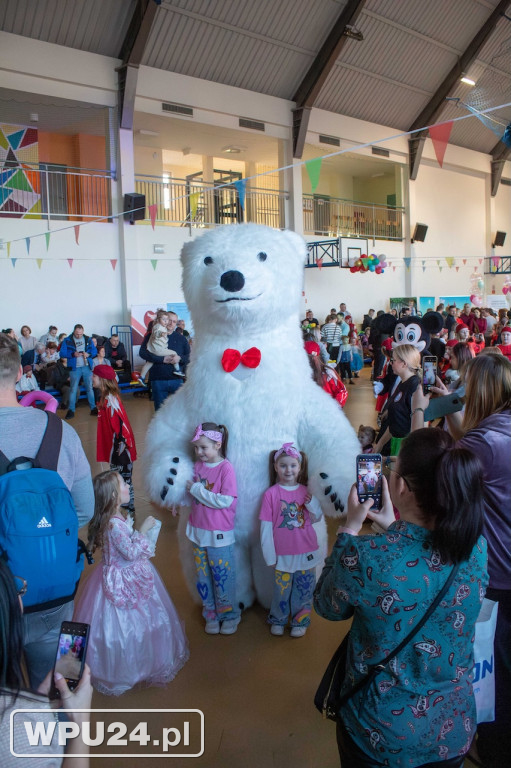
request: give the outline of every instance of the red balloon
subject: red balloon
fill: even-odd
[[[377,266],[375,269],[376,274],[381,274],[383,271],[384,270],[380,267],[382,266]]]
[[[355,273],[359,271],[359,268],[354,266],[350,267],[350,273]]]

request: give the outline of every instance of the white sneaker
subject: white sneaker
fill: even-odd
[[[282,625],[272,624],[270,630],[271,634],[276,636],[280,636],[284,635],[285,627]]]
[[[234,634],[237,630],[239,622],[238,620],[226,620],[222,622],[220,634],[227,635]]]
[[[206,622],[205,627],[205,632],[208,634],[218,634],[220,631],[220,625],[219,621],[215,620],[214,621],[210,621]]]
[[[303,637],[307,631],[307,627],[303,627],[295,626],[293,627],[292,627],[290,632],[290,636],[294,638]]]

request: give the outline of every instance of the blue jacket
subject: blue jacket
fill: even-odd
[[[77,358],[73,357],[76,350],[76,346],[73,338],[73,334],[71,334],[63,340],[60,350],[60,358],[65,358],[67,361],[67,366],[69,370],[76,370],[76,366]],[[90,369],[93,369],[92,359],[97,356],[97,350],[90,337],[84,335],[83,337],[85,341],[85,352],[88,353],[87,363]]]
[[[139,353],[140,357],[145,360],[154,363],[149,373],[150,381],[178,379],[174,374],[174,368],[172,364],[167,364],[163,363],[164,358],[150,352],[147,348],[147,344],[151,334],[147,333],[140,348]],[[189,362],[190,354],[190,348],[187,340],[184,335],[175,331],[168,336],[168,342],[167,346],[169,350],[174,350],[181,357],[180,366],[183,373],[184,373]]]

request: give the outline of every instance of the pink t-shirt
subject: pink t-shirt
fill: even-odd
[[[193,482],[199,482],[210,492],[234,497],[230,507],[219,509],[215,509],[205,505],[193,498],[189,521],[192,526],[200,529],[214,531],[230,531],[234,529],[234,520],[237,498],[237,488],[234,468],[228,460],[224,459],[220,464],[212,467],[200,462],[194,463],[194,471]]]
[[[264,493],[259,519],[263,521],[269,521],[273,523],[273,533],[276,555],[296,555],[314,551],[318,549],[318,544],[316,534],[311,522],[309,511],[305,508],[305,499],[308,493],[307,487],[301,484],[295,490],[288,490],[276,483]]]

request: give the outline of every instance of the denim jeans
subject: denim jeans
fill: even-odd
[[[88,402],[91,409],[96,408],[92,384],[92,372],[88,365],[86,365],[69,371],[70,381],[69,410],[74,411],[75,410],[80,381],[82,379],[86,389]]]
[[[183,383],[183,381],[179,379],[174,380],[170,379],[168,380],[151,380],[151,390],[155,411],[159,409],[167,397],[175,392]]]
[[[275,579],[271,606],[268,620],[268,624],[286,625],[291,613],[291,626],[309,627],[313,595],[316,581],[315,574],[315,569],[297,571],[293,574],[275,569]]]
[[[239,620],[241,613],[236,597],[235,560],[234,545],[216,548],[212,547],[203,548],[196,545],[193,549],[195,564],[197,572],[197,589],[203,604],[202,614],[206,621],[212,621]]]
[[[64,621],[72,621],[74,604],[72,600],[62,605],[37,612],[23,614],[24,632],[24,648],[31,688],[36,689],[52,668],[55,661],[61,624]]]

